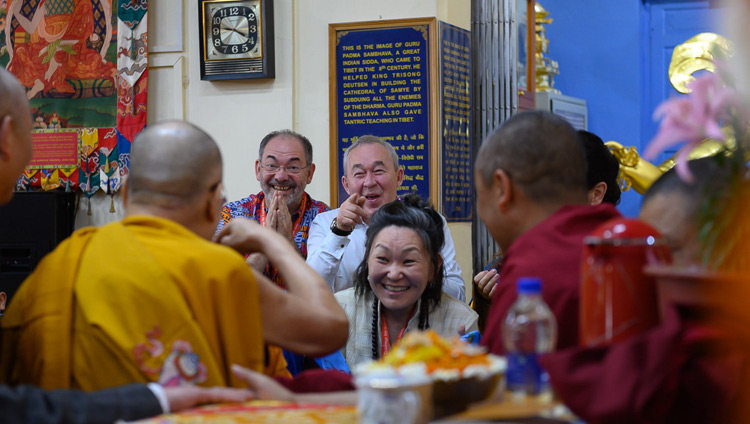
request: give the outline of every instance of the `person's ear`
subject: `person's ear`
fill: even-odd
[[[12,117],[9,115],[5,115],[0,122],[0,158],[3,162],[7,162],[10,160],[12,148],[12,139],[11,135],[12,131]]]
[[[496,169],[493,174],[492,185],[493,192],[496,192],[496,197],[497,207],[499,211],[506,211],[511,205],[514,199],[515,193],[515,187],[508,173],[502,169]]]
[[[256,179],[259,181],[261,181],[261,165],[260,160],[256,160],[255,163],[255,167]]]
[[[222,193],[223,187],[221,183],[213,190],[208,192],[204,199],[204,215],[208,222],[218,222],[222,207]]]
[[[399,167],[396,172],[397,178],[397,188],[401,186],[404,176],[404,168],[400,166]]]
[[[6,308],[7,296],[8,295],[4,292],[0,292],[0,312],[4,312]]]
[[[313,176],[314,173],[316,168],[314,163],[311,163],[309,167],[306,183],[306,184],[310,184],[312,180]]]
[[[595,186],[588,190],[587,195],[588,200],[590,205],[594,206],[600,204],[602,202],[607,190],[607,184],[604,182],[598,182]]]
[[[352,193],[350,190],[348,183],[348,181],[346,175],[343,175],[341,178],[341,183],[348,195],[351,195]]]

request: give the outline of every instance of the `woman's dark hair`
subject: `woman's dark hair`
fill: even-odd
[[[394,226],[409,229],[415,231],[422,241],[433,268],[434,272],[421,297],[421,305],[419,313],[419,329],[429,329],[429,311],[438,305],[442,296],[443,276],[443,268],[440,252],[443,246],[445,237],[443,229],[443,221],[439,213],[432,208],[429,203],[416,194],[409,194],[397,200],[383,206],[375,212],[371,218],[366,234],[366,248],[365,257],[358,267],[355,275],[354,284],[356,296],[360,297],[372,292],[368,279],[369,271],[367,262],[370,255],[374,239],[385,228]],[[373,359],[379,358],[377,332],[378,305],[379,301],[376,296],[373,303],[372,319]]]
[[[609,203],[616,205],[620,202],[621,192],[617,179],[619,171],[619,162],[604,144],[601,138],[590,132],[579,129],[578,134],[585,151],[588,168],[586,178],[586,186],[587,190],[593,188],[597,183],[602,182],[607,183],[607,190],[601,202]]]

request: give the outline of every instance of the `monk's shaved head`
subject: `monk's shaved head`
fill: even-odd
[[[547,112],[537,111],[529,111],[513,116],[496,131],[487,138],[478,152],[475,166],[485,185],[491,184],[494,172],[498,169],[504,170],[527,197],[538,203],[568,203],[573,199],[578,200],[586,189],[586,161],[583,149],[576,133],[572,126],[559,116]]]
[[[10,201],[17,180],[32,156],[31,125],[31,115],[25,89],[7,69],[0,68],[0,205]]]
[[[0,116],[11,115],[16,120],[21,120],[18,118],[30,119],[30,112],[26,95],[26,90],[10,72],[3,68],[0,68]]]
[[[137,204],[167,207],[183,206],[191,202],[221,180],[222,168],[222,158],[218,147],[213,139],[204,131],[192,124],[181,121],[165,121],[148,127],[137,136],[133,144],[128,181],[128,196],[130,201]]]

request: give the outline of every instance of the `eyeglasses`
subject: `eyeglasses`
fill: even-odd
[[[303,166],[295,165],[281,166],[277,164],[272,163],[270,164],[261,164],[261,166],[269,172],[273,173],[277,173],[282,169],[288,174],[292,175],[296,175],[300,173],[304,169],[309,167],[310,165]]]

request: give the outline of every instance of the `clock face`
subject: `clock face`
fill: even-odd
[[[204,3],[204,28],[206,60],[260,58],[262,54],[262,42],[260,38],[260,0],[251,0],[249,1],[217,1]]]

